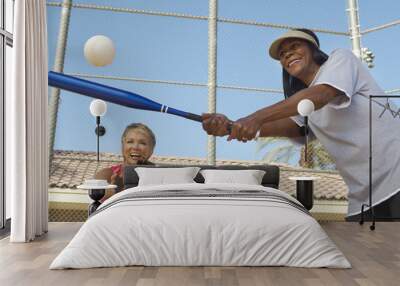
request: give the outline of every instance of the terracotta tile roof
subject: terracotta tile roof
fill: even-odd
[[[106,153],[100,153],[101,162],[97,162],[95,152],[72,151],[63,151],[55,151],[51,165],[49,183],[49,187],[54,188],[61,188],[74,189],[85,180],[93,177],[96,171],[122,161],[122,156],[116,154]],[[294,176],[309,176],[321,178],[314,183],[314,198],[320,200],[347,200],[347,187],[341,177],[337,172],[329,171],[321,171],[299,168],[287,165],[277,164],[281,169],[280,182],[280,189],[291,194],[295,194],[296,183],[288,178]],[[207,164],[206,159],[198,158],[179,157],[153,156],[150,160],[157,164],[162,164],[203,165]],[[265,164],[261,161],[223,160],[217,160],[217,165],[250,165]]]

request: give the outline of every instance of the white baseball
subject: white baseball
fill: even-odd
[[[87,40],[84,46],[84,55],[87,61],[91,64],[98,67],[107,65],[111,64],[115,56],[115,48],[113,43],[111,39],[103,35],[96,35]]]

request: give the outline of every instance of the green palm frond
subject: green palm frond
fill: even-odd
[[[264,138],[259,138],[257,141],[257,146],[256,151],[258,152],[270,145],[276,143],[282,142],[284,139],[285,138],[277,137],[262,137]]]
[[[309,143],[308,148],[308,163],[306,164],[304,159],[304,146],[302,147],[301,154],[300,165],[303,166],[315,169],[320,169],[325,170],[327,169],[332,170],[336,169],[336,166],[334,161],[326,150],[323,146],[319,141],[313,141]]]
[[[300,159],[299,162],[300,166],[316,169],[336,169],[335,163],[326,150],[319,141],[315,140],[308,143],[308,162],[306,163],[304,156],[304,146],[300,146],[293,144],[290,140],[286,138],[276,137],[270,137],[266,138],[262,138],[258,139],[256,150],[257,153],[261,152],[266,149],[270,149],[263,157],[263,161],[270,162],[274,162],[289,163],[292,158],[300,155]]]
[[[258,153],[267,148],[271,147],[272,149],[263,156],[263,160],[267,162],[279,162],[288,163],[293,156],[297,155],[300,150],[298,147],[291,143],[288,139],[279,137],[269,137],[267,138],[262,138],[258,140],[257,145],[256,151]],[[277,145],[276,147],[272,147],[273,145]]]
[[[274,148],[263,157],[263,160],[270,162],[276,161],[281,162],[289,162],[290,158],[297,153],[298,153],[299,149],[295,147],[296,146],[289,144],[285,144],[287,145],[278,146]]]

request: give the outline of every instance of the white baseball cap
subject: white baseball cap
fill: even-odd
[[[279,50],[280,46],[284,40],[291,38],[296,38],[305,40],[311,43],[317,47],[318,48],[320,47],[319,46],[316,40],[310,35],[304,32],[296,30],[290,30],[278,38],[274,41],[272,43],[269,48],[269,55],[274,59],[279,60]]]

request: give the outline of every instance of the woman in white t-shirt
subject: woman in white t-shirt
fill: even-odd
[[[288,31],[272,43],[269,49],[270,56],[281,63],[283,70],[283,83],[285,100],[264,108],[236,121],[232,121],[222,114],[203,114],[203,128],[211,135],[222,136],[229,135],[228,140],[236,139],[243,142],[254,139],[258,131],[262,137],[281,136],[294,138],[304,136],[303,118],[297,114],[297,104],[304,99],[309,99],[314,103],[316,111],[309,116],[309,127],[312,135],[320,141],[335,161],[338,170],[349,188],[348,199],[349,199],[348,220],[356,219],[361,211],[361,205],[369,203],[369,99],[369,95],[384,95],[383,91],[377,84],[361,61],[349,51],[342,49],[335,50],[328,56],[320,50],[317,36],[311,30],[300,29]],[[372,111],[374,144],[373,149],[372,195],[374,208],[377,217],[400,218],[400,120],[389,111],[385,111],[386,99],[382,98],[373,103]],[[392,110],[398,109],[391,103]]]

